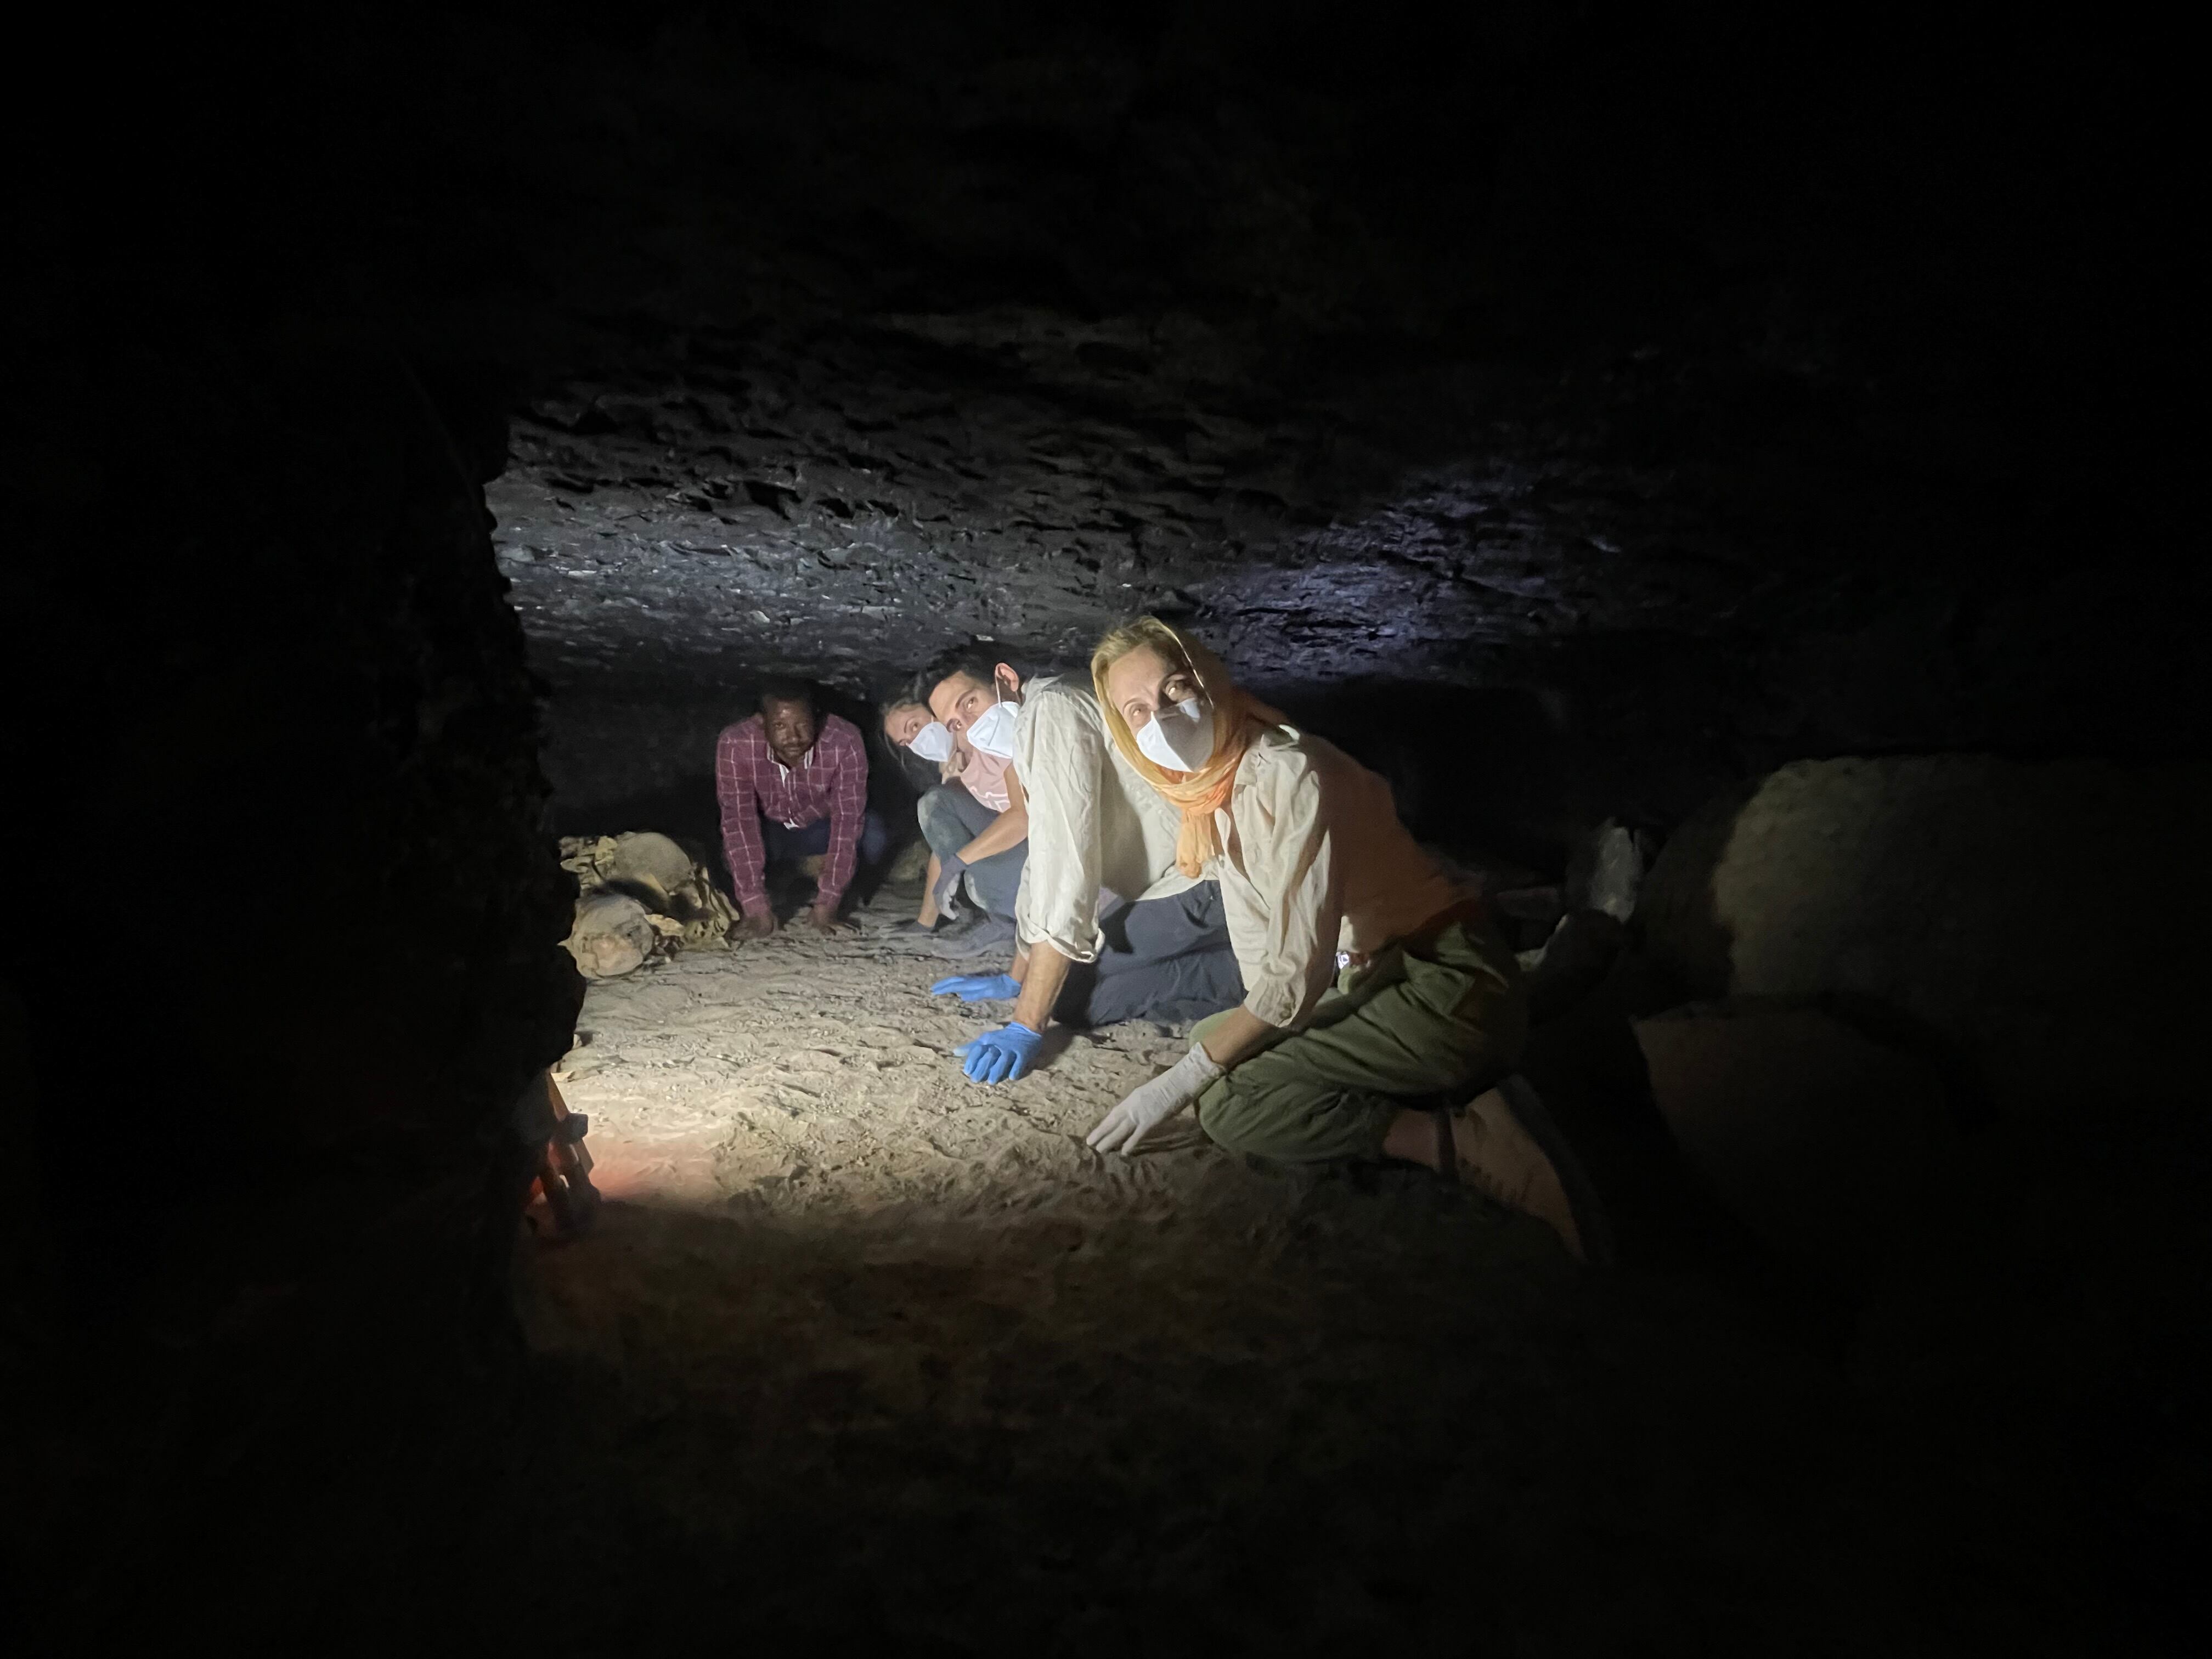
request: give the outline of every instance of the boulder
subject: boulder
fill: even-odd
[[[1938,1181],[1954,1162],[1943,1080],[1929,1064],[1873,1041],[1843,1020],[1814,1008],[1747,1004],[1689,1007],[1634,1023],[1656,1101],[1686,1158],[1730,1209],[1784,1252],[1814,1262],[1845,1286],[1870,1286],[1925,1228]]]
[[[2030,764],[1966,755],[1828,760],[1790,764],[1711,804],[1684,823],[1649,872],[1635,916],[1648,1007],[1727,998],[1818,1001],[1864,1030],[1929,1058],[1965,1092],[1998,1113],[2051,1117],[2070,1104],[2176,1097],[2197,1085],[2179,1039],[2200,1023],[2209,992],[2204,951],[2212,886],[2196,869],[2199,839],[2212,819],[2212,769],[2198,763],[2137,767],[2089,761]]]

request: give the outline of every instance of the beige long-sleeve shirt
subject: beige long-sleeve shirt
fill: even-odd
[[[1101,946],[1097,910],[1102,887],[1128,899],[1156,897],[1183,891],[1195,883],[1176,867],[1176,842],[1180,823],[1177,811],[1139,776],[1108,737],[1094,696],[1087,686],[1054,676],[1025,684],[1016,722],[1014,765],[1029,804],[1029,851],[1017,899],[1017,925],[1023,946],[1046,944],[1074,962],[1092,962]]]
[[[1244,1007],[1270,1025],[1294,1026],[1310,1014],[1334,976],[1339,951],[1368,954],[1403,936],[1469,895],[1424,853],[1399,821],[1389,785],[1324,739],[1285,726],[1255,739],[1241,763],[1228,807],[1214,815],[1223,849],[1205,872],[1220,882],[1229,932],[1247,989]]]

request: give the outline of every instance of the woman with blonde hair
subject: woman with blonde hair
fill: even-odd
[[[1170,624],[1146,617],[1108,634],[1092,655],[1092,678],[1109,736],[1141,776],[1182,812],[1177,859],[1185,873],[1217,878],[1248,994],[1243,1005],[1201,1023],[1183,1060],[1122,1100],[1087,1137],[1095,1150],[1131,1152],[1157,1125],[1193,1103],[1207,1136],[1232,1150],[1298,1163],[1378,1156],[1425,1164],[1547,1222],[1579,1259],[1602,1249],[1601,1226],[1583,1178],[1526,1081],[1511,1074],[1528,1030],[1516,961],[1472,893],[1445,875],[1399,823],[1388,783],[1322,739],[1299,731],[1237,686],[1210,650]]]

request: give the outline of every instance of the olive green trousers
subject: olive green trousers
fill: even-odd
[[[1363,967],[1346,970],[1309,1019],[1208,1085],[1197,1099],[1198,1119],[1210,1139],[1231,1150],[1293,1163],[1376,1157],[1395,1115],[1444,1091],[1472,1094],[1511,1072],[1528,1032],[1527,1009],[1515,956],[1488,919],[1478,916],[1453,923],[1428,941],[1410,948],[1391,945]],[[1216,1016],[1194,1028],[1194,1040],[1200,1038],[1223,1017]]]

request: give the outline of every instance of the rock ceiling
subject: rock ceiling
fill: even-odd
[[[1645,64],[1646,40],[1592,46],[1547,26],[1385,48],[1305,38],[1288,59],[1193,27],[922,37],[830,21],[666,31],[617,51],[524,52],[448,90],[478,124],[462,214],[439,257],[488,264],[464,342],[511,388],[507,467],[488,489],[498,554],[542,671],[556,686],[727,687],[775,669],[872,691],[944,644],[980,636],[1045,659],[1077,657],[1101,627],[1140,607],[1195,618],[1254,679],[1278,686],[1344,677],[1495,684],[1620,647],[1701,662],[1741,659],[1914,607],[1965,639],[1990,601],[1972,592],[1995,556],[2032,586],[2063,537],[2036,491],[2065,470],[2004,422],[2033,402],[2003,378],[1974,385],[1995,322],[2045,296],[1975,286],[1990,261],[1946,231],[1956,176],[1889,171],[1927,137],[1909,120],[1849,145],[1792,105],[1746,102],[1764,147],[1699,126],[1722,64]]]
[[[890,316],[805,340],[700,326],[669,338],[658,385],[577,380],[530,404],[515,424],[509,470],[489,489],[501,559],[532,635],[558,675],[628,678],[738,665],[807,668],[852,681],[969,636],[1008,641],[1046,655],[1079,655],[1104,623],[1138,608],[1203,613],[1255,669],[1282,675],[1402,674],[1480,678],[1484,649],[1589,630],[1663,628],[1699,635],[1726,624],[1764,578],[1678,507],[1664,472],[1595,463],[1502,423],[1466,426],[1464,459],[1391,457],[1348,404],[1310,398],[1255,408],[1249,382],[1207,380],[1192,366],[1216,343],[1202,325],[1176,318],[1083,323],[1044,311],[1006,309],[980,314]]]

